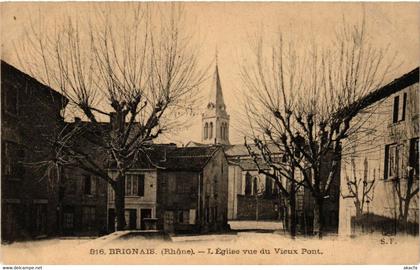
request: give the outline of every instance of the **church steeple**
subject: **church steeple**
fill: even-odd
[[[202,142],[208,144],[229,144],[229,116],[226,111],[226,107],[224,101],[220,77],[217,59],[217,53],[216,56],[216,65],[211,87],[210,91],[209,100],[206,108],[202,115]]]
[[[208,105],[212,104],[215,108],[220,109],[225,109],[225,107],[222,90],[218,68],[218,65],[216,64],[215,72],[214,72],[212,84],[210,91],[210,93]]]

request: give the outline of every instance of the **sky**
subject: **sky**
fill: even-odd
[[[200,48],[200,62],[202,66],[212,65],[209,70],[209,80],[201,85],[203,96],[207,97],[210,90],[211,80],[217,49],[219,69],[225,102],[231,120],[230,129],[230,142],[237,144],[243,143],[243,136],[240,130],[244,124],[241,115],[243,111],[242,99],[243,91],[239,74],[241,65],[249,52],[249,43],[252,37],[261,33],[269,37],[275,34],[280,30],[294,36],[299,41],[297,46],[306,46],[309,37],[314,37],[321,43],[332,38],[336,28],[343,22],[343,16],[348,23],[360,22],[364,13],[367,22],[368,30],[373,43],[379,46],[385,46],[389,44],[391,51],[397,53],[399,66],[390,76],[389,81],[396,77],[409,71],[419,65],[420,53],[420,39],[419,35],[420,23],[420,5],[416,3],[404,3],[400,2],[390,3],[278,3],[269,2],[249,3],[215,2],[189,3],[185,4],[186,18],[186,25],[193,34],[193,42],[197,43]],[[28,22],[29,18],[36,18],[36,14],[60,20],[64,14],[87,14],[96,8],[89,3],[42,3],[1,3],[1,58],[14,65],[19,67],[15,52],[13,48],[13,42],[17,42],[24,34],[24,27]],[[166,134],[162,140],[167,141],[173,141],[180,144],[190,141],[201,141],[201,113],[197,112],[191,119],[191,127],[177,134]],[[207,100],[203,100],[203,108],[206,104]]]

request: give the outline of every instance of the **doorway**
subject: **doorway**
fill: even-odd
[[[135,209],[127,209],[125,210],[126,216],[127,228],[131,230],[133,230],[137,229],[137,210]]]
[[[146,228],[144,219],[151,218],[152,216],[152,209],[141,209],[141,230],[145,230]]]
[[[109,232],[114,232],[116,228],[116,219],[115,210],[113,209],[109,209],[108,212],[108,232],[111,233]]]

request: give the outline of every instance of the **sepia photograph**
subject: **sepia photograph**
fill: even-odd
[[[420,5],[416,2],[109,2],[0,2],[1,114],[1,239],[0,260],[4,269],[23,270],[15,266],[32,265],[34,270],[51,265],[400,265],[400,269],[417,269],[420,261],[419,215],[419,125]]]

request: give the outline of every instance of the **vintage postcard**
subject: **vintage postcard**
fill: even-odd
[[[329,264],[397,264],[415,270],[419,262],[419,97],[420,21],[419,4],[402,2],[376,3],[214,2],[2,2],[1,12],[1,262],[6,265],[232,264],[308,265]]]

